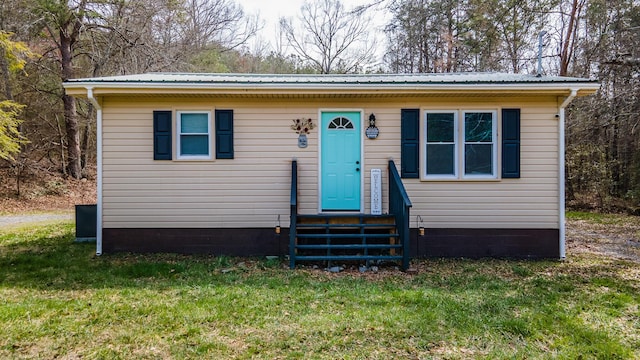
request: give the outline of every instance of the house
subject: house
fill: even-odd
[[[596,93],[599,84],[590,79],[493,73],[370,75],[285,75],[152,73],[145,74],[69,80],[64,84],[67,94],[90,99],[98,110],[97,123],[98,164],[97,253],[121,251],[146,252],[204,252],[233,255],[292,255],[294,261],[331,259],[339,254],[346,259],[395,259],[401,255],[404,267],[413,256],[564,258],[564,108],[576,97]],[[355,236],[356,242],[344,242]]]

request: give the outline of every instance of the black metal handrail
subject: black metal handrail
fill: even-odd
[[[399,238],[402,245],[402,266],[403,270],[408,269],[410,257],[409,256],[409,246],[410,238],[409,234],[410,230],[409,222],[410,218],[410,209],[412,205],[403,183],[393,160],[389,160],[389,213],[393,215],[395,218]]]
[[[290,207],[290,227],[289,238],[290,236],[289,252],[290,268],[294,269],[295,265],[295,259],[296,251],[295,247],[296,243],[296,236],[297,228],[296,230],[298,212],[297,197],[298,188],[297,181],[297,160],[293,159],[291,167],[291,184]]]

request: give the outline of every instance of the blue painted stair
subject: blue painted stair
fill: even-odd
[[[390,261],[399,261],[403,270],[408,270],[410,261],[409,252],[409,223],[410,209],[412,205],[394,162],[390,159],[388,168],[389,176],[389,215],[348,214],[324,214],[310,215],[298,214],[298,165],[297,160],[293,159],[291,165],[290,221],[289,244],[290,269],[295,269],[296,262],[303,261]]]
[[[325,261],[329,263],[333,261],[367,262],[374,261],[403,261],[402,247],[400,243],[394,216],[388,215],[344,214],[321,214],[317,215],[297,215],[296,229],[294,247],[291,258],[291,268],[295,267],[296,262],[305,261]]]

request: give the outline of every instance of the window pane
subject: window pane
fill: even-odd
[[[465,144],[465,175],[493,175],[493,167],[492,144]]]
[[[426,167],[427,175],[454,175],[454,144],[427,144],[426,159]]]
[[[202,155],[209,156],[209,137],[206,135],[181,135],[180,140],[180,155]]]
[[[208,114],[204,113],[182,113],[181,116],[181,133],[208,133]]]
[[[353,129],[354,127],[353,123],[348,119],[343,117],[339,117],[332,120],[329,124],[328,128],[331,129]]]
[[[492,142],[492,132],[493,128],[492,124],[493,114],[491,113],[465,113],[465,141],[470,142]]]
[[[427,113],[427,142],[454,142],[454,113]]]

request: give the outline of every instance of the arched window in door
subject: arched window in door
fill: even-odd
[[[331,121],[328,126],[328,129],[353,129],[354,127],[352,122],[348,119],[344,117],[337,117]]]

